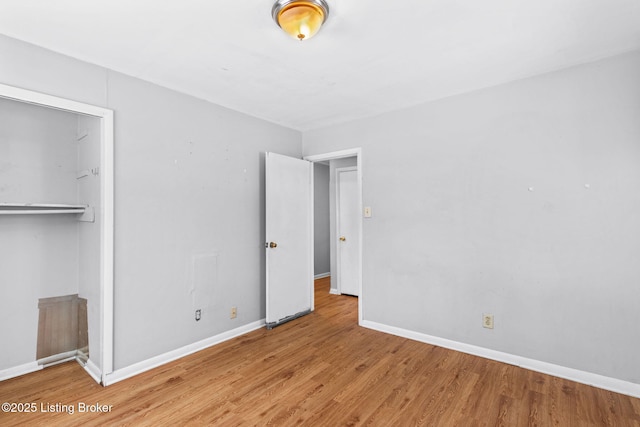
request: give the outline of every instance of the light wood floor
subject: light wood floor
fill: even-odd
[[[328,279],[316,282],[316,312],[269,331],[261,329],[105,388],[97,385],[74,361],[0,383],[0,402],[16,402],[54,405],[58,403],[73,406],[76,413],[0,413],[0,426],[27,425],[214,425],[218,426],[287,425],[331,426],[354,425],[387,426],[529,426],[640,426],[640,400],[492,361],[357,327],[357,298],[329,295]],[[78,403],[112,405],[112,411],[107,413],[78,413]]]

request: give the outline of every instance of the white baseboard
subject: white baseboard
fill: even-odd
[[[43,366],[34,361],[21,365],[6,369],[0,370],[0,382],[5,380],[34,372],[43,369]]]
[[[52,366],[70,361],[75,359],[77,354],[77,350],[73,350],[65,352],[50,356],[37,360],[37,363],[46,367]]]
[[[191,344],[151,358],[114,371],[105,375],[103,381],[103,385],[107,386],[134,376],[183,357],[247,333],[265,326],[265,319],[257,321]]]
[[[0,371],[0,381],[31,373],[42,369],[48,367],[74,360],[78,361],[95,381],[99,383],[101,382],[101,373],[99,368],[89,359],[85,365],[78,356],[79,350],[70,351],[40,359],[37,361],[18,366]]]
[[[333,295],[341,295],[341,294],[337,289],[331,288],[330,289],[329,293]]]
[[[328,277],[332,276],[331,275],[331,273],[329,272],[325,273],[322,273],[314,275],[314,279],[318,279]]]
[[[361,323],[363,327],[433,345],[505,363],[521,367],[530,370],[566,379],[611,391],[618,393],[640,398],[640,384],[630,382],[593,373],[570,368],[489,349],[416,332],[375,322],[365,320]]]
[[[86,363],[81,363],[79,359],[78,361],[83,367],[88,374],[99,384],[102,382],[102,373],[100,368],[90,359],[88,359]]]

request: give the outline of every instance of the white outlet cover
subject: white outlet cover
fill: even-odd
[[[494,316],[491,314],[483,314],[483,327],[489,329],[493,329],[494,327]]]

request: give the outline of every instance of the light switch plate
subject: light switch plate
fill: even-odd
[[[367,218],[371,218],[372,216],[372,212],[371,207],[364,207],[364,217]]]

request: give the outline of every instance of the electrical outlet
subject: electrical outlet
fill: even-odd
[[[494,316],[491,314],[483,314],[482,326],[485,328],[492,329],[494,328]]]
[[[232,307],[230,313],[230,318],[233,319],[237,317],[237,307]]]
[[[201,319],[201,309],[197,309],[195,312],[195,320],[198,321]]]

